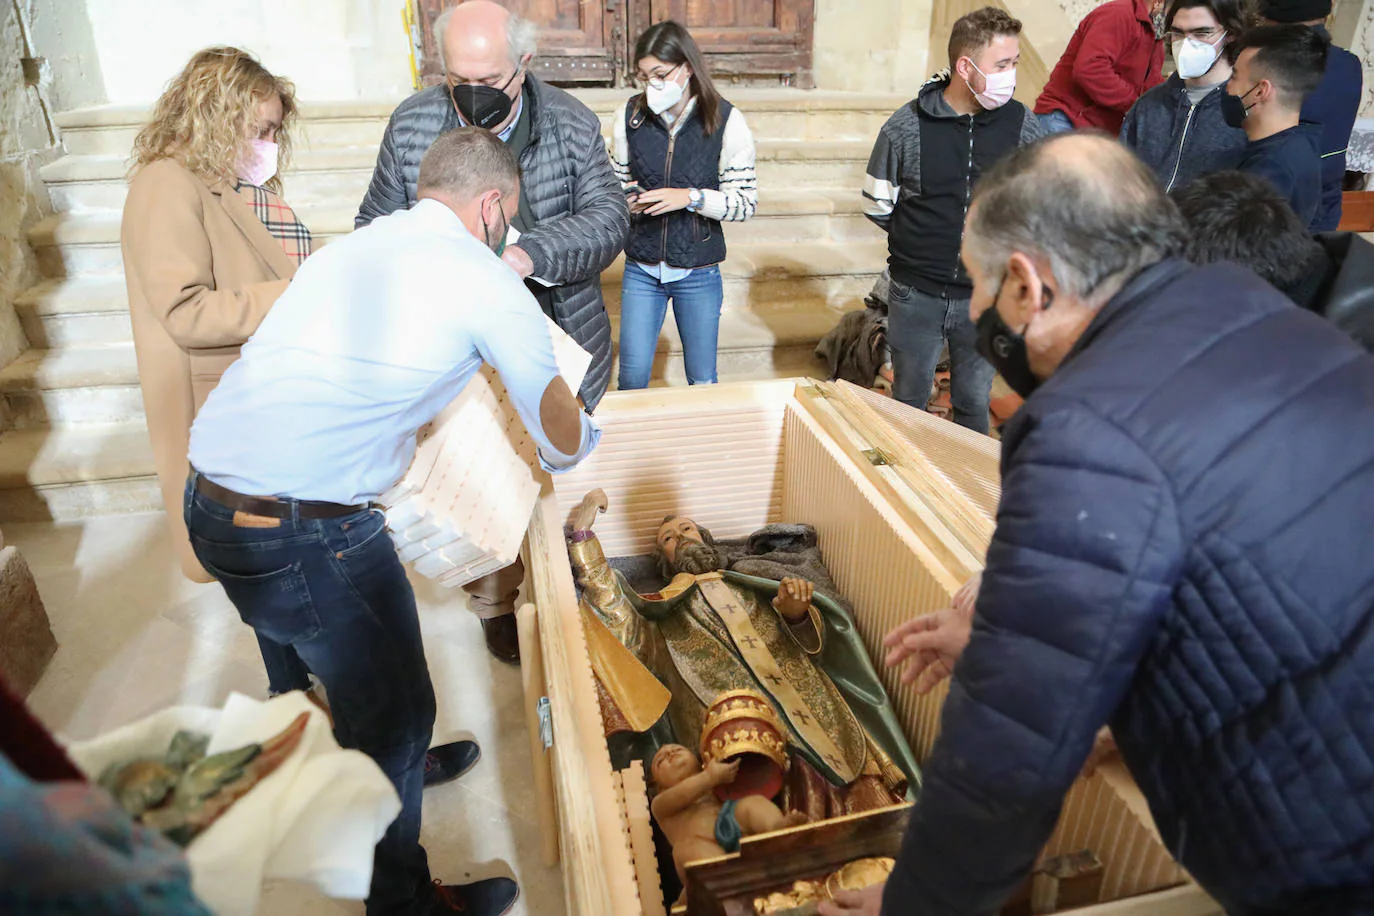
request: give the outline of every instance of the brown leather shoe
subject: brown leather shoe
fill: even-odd
[[[520,655],[516,617],[513,613],[481,620],[487,647],[492,656],[504,663],[516,665],[520,665]]]

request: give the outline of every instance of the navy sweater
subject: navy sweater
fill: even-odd
[[[1322,165],[1317,149],[1318,133],[1313,125],[1300,125],[1246,145],[1236,165],[1237,170],[1267,178],[1288,201],[1302,222],[1313,231],[1322,197]]]
[[[1332,45],[1328,53],[1326,74],[1320,86],[1305,102],[1301,114],[1303,120],[1320,126],[1321,134],[1318,151],[1322,157],[1322,198],[1313,226],[1313,231],[1331,231],[1337,229],[1341,216],[1342,189],[1346,166],[1346,152],[1362,97],[1363,67],[1358,57],[1345,49]],[[1330,36],[1323,27],[1316,30],[1329,40]]]
[[[1168,191],[1184,186],[1194,179],[1232,166],[1248,142],[1245,133],[1226,124],[1221,112],[1221,95],[1225,86],[1219,85],[1195,105],[1190,101],[1184,81],[1175,74],[1164,83],[1146,92],[1130,110],[1123,125],[1120,137],[1157,175]]]
[[[1034,393],[1004,431],[1001,498],[969,642],[956,666],[904,850],[885,890],[885,915],[991,914],[1020,883],[1054,828],[1065,792],[1077,777],[1099,727],[1108,722],[1170,851],[1233,916],[1374,913],[1374,547],[1369,531],[1374,465],[1374,360],[1340,331],[1233,264],[1191,269],[1176,262],[1151,267],[1104,307],[1056,374]]]

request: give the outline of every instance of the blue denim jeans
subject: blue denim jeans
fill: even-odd
[[[1075,127],[1067,114],[1060,110],[1056,110],[1048,113],[1037,115],[1043,133],[1047,136],[1073,131]]]
[[[995,370],[977,351],[977,330],[969,315],[969,299],[952,300],[927,295],[894,280],[890,285],[888,341],[892,354],[894,378],[893,397],[906,404],[924,410],[929,402],[935,372],[945,341],[949,344],[951,368],[951,402],[954,422],[985,435],[989,430],[989,402]]]
[[[674,316],[682,343],[686,374],[689,384],[708,384],[717,382],[717,354],[719,323],[723,299],[723,283],[718,265],[696,269],[685,279],[663,284],[633,261],[627,261],[622,283],[618,386],[621,391],[648,387],[659,334],[665,319],[668,302],[672,300]]]
[[[244,622],[251,626],[264,644],[292,649],[327,690],[339,745],[363,751],[377,763],[401,796],[402,810],[376,847],[367,914],[425,914],[431,904],[427,857],[419,842],[424,763],[435,716],[435,698],[424,653],[414,595],[386,528],[383,512],[374,509],[331,520],[302,519],[296,514],[273,527],[239,527],[234,511],[195,491],[193,470],[185,493],[185,518],[197,558],[222,585]]]

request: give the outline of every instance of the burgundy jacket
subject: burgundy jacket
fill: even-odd
[[[1047,114],[1056,110],[1064,112],[1077,128],[1097,128],[1118,136],[1126,113],[1143,93],[1162,81],[1162,68],[1165,51],[1163,42],[1156,39],[1149,12],[1149,0],[1111,0],[1092,11],[1083,19],[1055,68],[1034,109],[1037,114]]]

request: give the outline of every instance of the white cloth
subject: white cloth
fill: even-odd
[[[264,881],[286,880],[309,884],[331,897],[360,900],[368,894],[375,846],[402,807],[393,786],[376,764],[362,752],[339,749],[324,715],[298,691],[261,702],[233,693],[222,711],[195,707],[174,707],[92,740],[73,744],[66,748],[73,762],[93,781],[110,765],[145,756],[162,757],[177,730],[188,729],[212,735],[209,754],[263,742],[281,732],[303,711],[311,716],[299,746],[274,772],[236,802],[186,848],[194,892],[218,916],[248,916],[256,912]]]
[[[355,504],[374,501],[400,479],[414,455],[417,430],[451,402],[486,360],[497,370],[522,421],[538,446],[541,464],[552,473],[569,468],[588,454],[599,439],[600,429],[583,413],[580,446],[575,455],[562,454],[550,444],[539,420],[543,391],[558,374],[545,314],[515,272],[469,232],[455,214],[441,203],[428,199],[372,222],[308,258],[196,417],[190,437],[190,463],[214,483],[245,494]]]
[[[703,201],[697,213],[703,217],[719,221],[744,221],[752,218],[757,209],[758,191],[755,141],[743,115],[737,107],[733,107],[725,125],[719,164],[719,189],[702,189]],[[612,145],[612,160],[615,172],[623,187],[629,187],[635,180],[630,171],[626,119],[629,108],[636,101],[633,96],[620,111],[613,124]],[[665,263],[639,265],[662,283],[676,282],[692,274],[691,269],[673,267]],[[669,122],[671,135],[676,136],[688,121],[688,117],[698,101],[692,97],[676,121]]]

